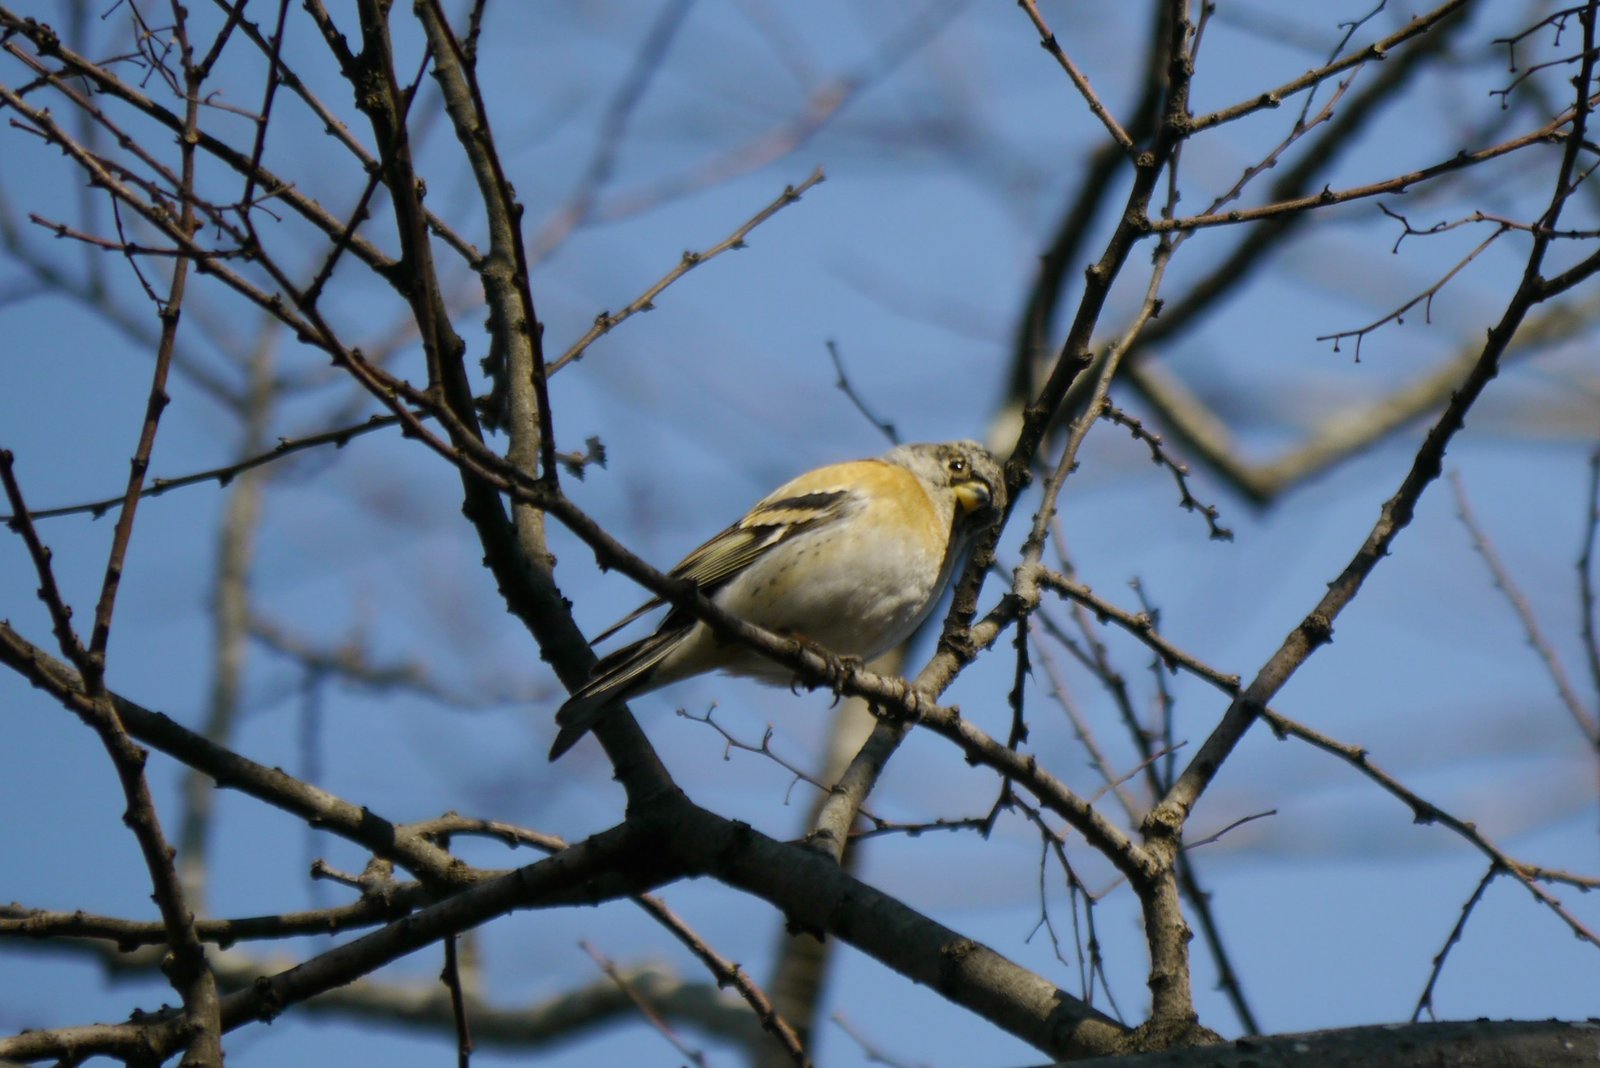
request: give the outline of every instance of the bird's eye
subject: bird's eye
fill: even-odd
[[[948,469],[952,474],[959,475],[965,474],[969,468],[969,463],[965,458],[959,457],[951,459],[948,463]]]

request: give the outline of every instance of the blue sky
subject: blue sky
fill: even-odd
[[[693,250],[712,245],[820,164],[828,179],[619,328],[551,383],[561,447],[600,436],[610,459],[569,492],[644,557],[665,567],[777,483],[815,464],[881,452],[885,443],[837,389],[824,343],[837,341],[857,390],[909,440],[985,436],[1000,400],[1011,335],[1039,254],[1101,131],[1013,4],[695,3],[630,120],[595,220],[534,268],[547,351],[558,352]],[[594,745],[545,765],[558,688],[483,571],[452,472],[414,443],[384,431],[286,465],[269,485],[251,581],[259,611],[306,640],[415,664],[470,707],[328,683],[309,733],[300,672],[279,654],[251,645],[235,748],[399,820],[458,810],[576,838],[618,821],[622,798]],[[1336,631],[1273,707],[1351,744],[1524,860],[1595,874],[1596,765],[1474,548],[1441,481]],[[1195,854],[1250,1000],[1268,1032],[1405,1019],[1485,861],[1337,761],[1258,729],[1232,758],[1191,822],[1194,837],[1271,810]],[[1528,244],[1512,234],[1470,264],[1431,305],[1367,339],[1360,362],[1317,337],[1365,324],[1431,285],[1485,235],[1472,227],[1402,243],[1370,200],[1330,212],[1160,355],[1261,460],[1472,345],[1500,313]],[[1214,543],[1140,445],[1102,423],[1061,501],[1073,562],[1097,592],[1134,609],[1133,578],[1161,608],[1164,634],[1222,670],[1253,674],[1351,557],[1422,439],[1415,425],[1260,510],[1196,464],[1195,493],[1219,506],[1236,539]],[[1495,383],[1446,458],[1568,669],[1583,680],[1573,564],[1581,547],[1586,456],[1600,434],[1592,329],[1519,360]],[[0,435],[36,508],[93,499],[119,490],[142,413],[153,349],[9,263],[1,264]],[[0,749],[0,900],[149,917],[147,889],[110,767],[83,725],[9,673],[0,677],[7,741]],[[491,5],[481,70],[501,150],[536,236],[571,194],[596,148],[597,128],[661,5]],[[210,678],[208,601],[225,489],[204,484],[141,507],[108,670],[115,689],[191,725],[200,721]],[[713,678],[689,681],[634,705],[665,760],[698,801],[785,839],[799,833],[806,788],[671,709],[705,710],[753,742],[769,722],[786,757],[809,764],[824,746],[828,698]],[[1078,993],[1078,967],[1057,960],[1039,922],[1039,841],[1024,820],[1004,819],[991,839],[943,833],[870,842],[861,877]],[[1600,956],[1513,882],[1499,880],[1476,912],[1435,994],[1440,1018],[1595,1016]],[[1424,80],[1327,172],[1333,187],[1361,184],[1539,125],[1539,104],[1521,100],[1502,117],[1488,90],[1509,80],[1491,38],[1522,28],[1508,4],[1479,15],[1447,71]],[[504,1006],[533,1001],[600,978],[580,939],[625,965],[652,960],[696,982],[703,976],[680,946],[628,905],[505,917],[480,933],[487,992]],[[1030,1063],[1039,1054],[848,949],[839,954],[828,1005],[899,1061],[933,1065]],[[344,900],[304,875],[311,856],[359,870],[362,857],[271,809],[222,793],[209,908],[228,917]],[[315,353],[265,329],[259,315],[200,279],[183,338],[193,365],[241,384],[240,354],[265,339],[284,378],[311,383],[275,413],[268,441],[375,411]],[[1317,64],[1362,4],[1328,4],[1284,22],[1224,1],[1201,52],[1195,112],[1244,98]],[[96,963],[6,943],[0,957],[0,1029],[105,1021],[172,998],[163,984],[106,976]],[[354,1059],[397,1065],[441,1063],[450,1039],[297,1015],[229,1038],[231,1065]],[[996,786],[941,740],[918,735],[869,805],[880,816],[909,821],[981,815]],[[23,217],[77,218],[82,191],[55,152],[7,128],[0,183],[28,250],[81,275],[87,257]],[[1145,13],[1046,3],[1044,13],[1114,111],[1134,93]],[[240,447],[240,428],[187,373],[177,374],[152,469],[165,477],[228,462]],[[761,903],[703,881],[663,893],[720,951],[765,977],[781,922]],[[1092,888],[1114,997],[1132,1021],[1144,1011],[1144,957],[1132,894],[1076,839],[1068,848]],[[1545,193],[1552,148],[1449,189],[1385,201],[1423,227],[1478,209],[1527,214]],[[1218,129],[1184,149],[1182,211],[1198,211],[1286,133],[1295,108]],[[285,105],[267,155],[333,210],[348,209],[361,175],[305,114]],[[596,632],[640,601],[640,591],[557,528],[558,575],[585,631]],[[78,619],[89,618],[112,525],[78,515],[41,524]],[[470,178],[442,119],[417,140],[431,205],[477,237]],[[366,347],[396,328],[401,305],[349,264],[337,276],[329,314]],[[657,1033],[636,1023],[540,1055],[549,1064],[678,1063]],[[1100,785],[1036,671],[1032,748],[1086,794]],[[50,635],[20,541],[0,538],[0,615],[44,646]],[[949,694],[985,730],[1004,732],[1011,656],[997,649]],[[830,85],[861,84],[833,122],[759,166],[739,167]],[[1227,704],[1198,681],[1172,678],[1181,738],[1195,749]],[[1109,700],[1085,674],[1065,668],[1074,696],[1121,767],[1134,763]],[[1176,256],[1165,291],[1177,298],[1238,239],[1223,229],[1200,232]],[[1105,637],[1143,708],[1155,699],[1146,650],[1116,632]],[[1099,332],[1118,333],[1141,295],[1149,257],[1136,251]],[[1200,1018],[1230,1036],[1238,1027],[1196,945]],[[154,327],[125,261],[102,257],[114,304]],[[168,830],[176,826],[181,769],[157,756],[149,771]],[[460,263],[446,258],[470,345],[481,346],[481,313]],[[710,166],[726,178],[634,212],[641,195]],[[866,1053],[837,1027],[821,1028],[819,1063],[862,1064]],[[327,61],[294,9],[288,55],[304,74]],[[381,978],[424,985],[440,967],[436,951],[395,964]],[[280,256],[314,249],[287,220],[264,228]],[[245,107],[260,78],[242,63],[218,82]],[[1013,561],[1036,497],[1026,499],[1000,545]],[[92,26],[105,55],[127,27],[115,11]],[[1070,908],[1051,868],[1050,917],[1065,931]],[[325,70],[313,80],[332,104],[349,111],[348,95]],[[1593,930],[1600,902],[1557,890]],[[478,845],[474,858],[498,866],[528,859]],[[402,68],[415,63],[415,32],[400,30]],[[1380,15],[1371,34],[1402,25],[1409,8]],[[415,347],[400,345],[396,367],[418,373]],[[689,1031],[719,1065],[739,1058]],[[522,1059],[485,1048],[481,1065]]]

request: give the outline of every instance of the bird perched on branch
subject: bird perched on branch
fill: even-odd
[[[878,458],[832,464],[802,474],[759,501],[742,519],[688,555],[669,574],[690,581],[723,610],[773,632],[806,640],[842,657],[869,660],[905,641],[934,608],[972,537],[993,522],[1005,506],[1005,485],[999,464],[985,448],[972,441],[900,445]],[[553,761],[573,746],[607,710],[627,699],[697,674],[720,671],[784,685],[793,681],[794,671],[741,644],[723,641],[685,609],[673,607],[653,634],[606,655],[557,712],[558,734],[549,754]],[[655,598],[594,639],[599,642],[663,602]]]

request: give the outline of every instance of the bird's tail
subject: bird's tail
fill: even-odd
[[[555,718],[560,729],[549,753],[549,761],[556,760],[588,733],[601,716],[618,702],[645,689],[655,669],[684,636],[684,630],[674,629],[658,632],[609,654],[597,662],[589,680],[573,693],[557,712]]]

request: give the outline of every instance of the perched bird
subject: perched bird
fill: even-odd
[[[773,632],[807,640],[839,656],[869,660],[906,640],[934,608],[972,537],[993,522],[1006,503],[1003,475],[995,457],[974,441],[901,445],[878,458],[832,464],[802,474],[759,501],[742,519],[689,554],[669,574],[693,582],[722,609]],[[603,713],[622,701],[694,675],[720,670],[783,685],[793,681],[794,671],[746,647],[720,640],[709,627],[683,609],[672,608],[652,635],[606,655],[555,715],[560,729],[549,755],[554,761],[579,740]],[[599,642],[663,602],[657,597],[597,637]]]

